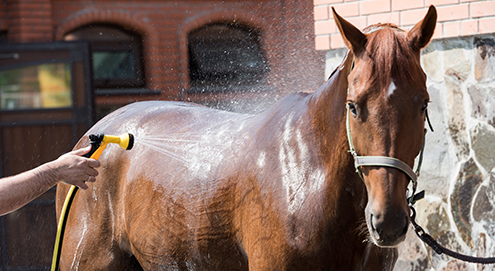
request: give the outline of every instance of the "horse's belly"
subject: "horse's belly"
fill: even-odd
[[[189,270],[247,270],[247,263],[236,243],[231,223],[232,217],[233,203],[229,195],[230,191],[217,181],[203,182],[181,179],[171,180],[151,179],[147,178],[135,179],[126,186],[126,208],[125,216],[131,251],[146,270],[155,270],[159,267],[185,267]]]
[[[141,228],[131,230],[130,237],[132,252],[145,270],[159,270],[164,267],[187,267],[187,270],[247,270],[247,260],[241,252],[235,241],[225,229],[213,229],[211,225],[207,225],[199,219],[188,219],[181,221],[171,213],[169,218],[164,218],[158,226],[155,221]],[[177,216],[184,215],[179,213]],[[135,224],[142,224],[138,222]]]

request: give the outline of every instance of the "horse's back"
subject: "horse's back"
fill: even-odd
[[[217,110],[195,104],[180,102],[156,101],[149,101],[145,102],[138,102],[128,105],[117,110],[108,115],[91,128],[87,133],[99,133],[109,131],[136,133],[134,135],[138,138],[141,136],[154,135],[161,136],[178,132],[188,128],[190,132],[194,132],[195,128],[199,133],[203,129],[209,128],[208,125],[215,126],[224,121],[246,118],[246,115]]]

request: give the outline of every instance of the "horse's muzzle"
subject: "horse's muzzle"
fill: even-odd
[[[409,219],[407,212],[399,212],[395,215],[385,215],[382,213],[378,213],[370,212],[368,219],[368,229],[372,238],[373,242],[378,246],[383,247],[392,247],[396,246],[402,242],[405,238],[408,229]]]

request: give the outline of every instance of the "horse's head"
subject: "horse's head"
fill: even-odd
[[[335,21],[346,45],[354,55],[354,66],[348,77],[348,91],[347,100],[349,111],[349,133],[354,144],[356,154],[360,156],[378,156],[395,158],[402,161],[412,169],[415,158],[421,150],[424,136],[425,112],[430,98],[426,89],[426,76],[420,65],[420,50],[428,44],[434,31],[437,16],[435,8],[431,5],[424,19],[415,25],[409,32],[405,32],[389,24],[381,24],[370,27],[363,33],[333,11]],[[367,190],[368,198],[365,214],[368,229],[374,243],[380,246],[394,246],[403,241],[408,228],[409,214],[406,192],[410,179],[403,171],[387,166],[360,166]]]

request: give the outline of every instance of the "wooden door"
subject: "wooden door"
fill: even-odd
[[[62,154],[71,150],[79,138],[94,122],[94,103],[92,87],[89,43],[83,42],[57,42],[53,43],[21,44],[0,45],[0,177],[10,176],[33,168],[43,163],[56,159]],[[55,203],[55,187],[21,209],[0,218],[0,270],[49,270],[56,232]]]

